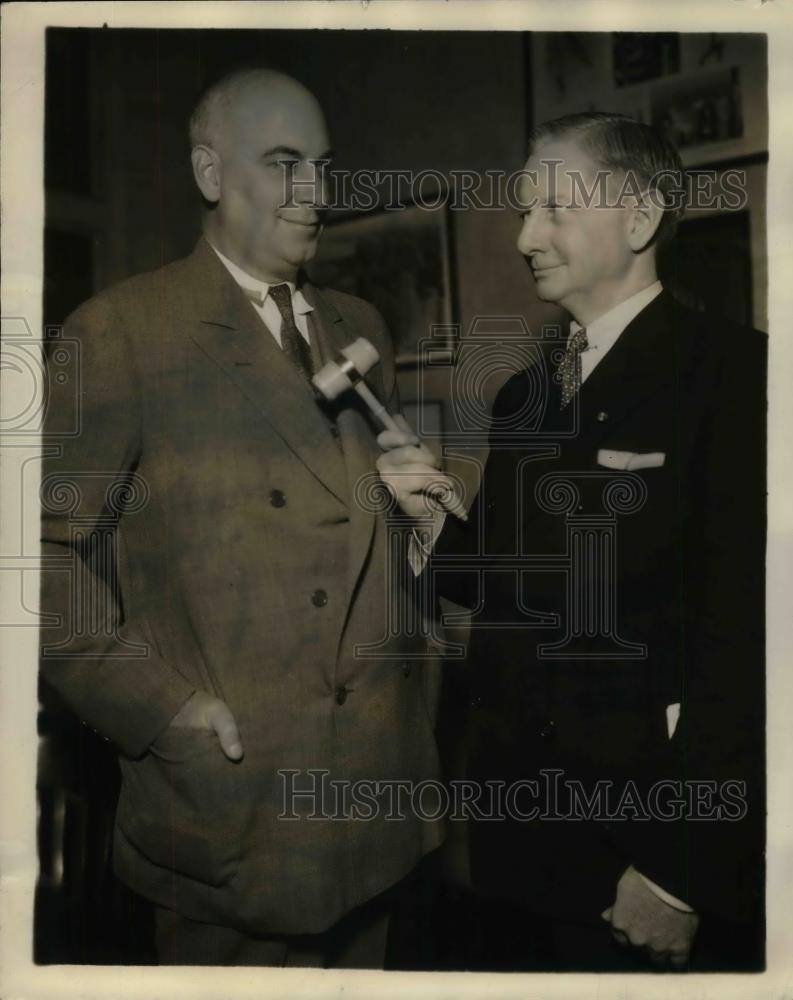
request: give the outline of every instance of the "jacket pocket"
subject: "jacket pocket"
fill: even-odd
[[[215,733],[211,730],[169,727],[157,739],[143,758],[133,761],[121,759],[123,778],[117,813],[117,823],[129,841],[152,863],[215,887],[226,884],[236,872],[241,856],[242,806],[239,785],[239,768],[243,765],[227,760]]]

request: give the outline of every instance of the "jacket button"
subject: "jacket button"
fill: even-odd
[[[403,675],[405,678],[409,678],[411,671],[411,664],[409,661],[405,660],[402,665],[403,671]]]
[[[335,692],[335,700],[338,706],[342,706],[346,702],[348,691],[345,686],[338,686]]]
[[[273,507],[278,508],[284,507],[286,504],[286,498],[284,493],[278,489],[274,489],[270,491],[270,502]]]
[[[604,411],[599,411],[596,417],[598,422],[603,423],[607,421],[609,417],[608,413]]]
[[[542,739],[548,742],[554,742],[556,737],[555,724],[554,720],[548,720],[540,727],[539,734]]]
[[[328,603],[328,596],[325,590],[322,589],[318,589],[313,592],[311,599],[314,606],[318,608],[323,607]]]
[[[475,695],[470,698],[469,704],[472,709],[479,709],[482,704],[482,699],[479,695]]]

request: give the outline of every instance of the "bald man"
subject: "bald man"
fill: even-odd
[[[387,634],[387,600],[398,600],[410,572],[400,559],[387,561],[384,514],[356,500],[356,485],[376,470],[376,432],[355,396],[323,409],[310,386],[311,373],[360,335],[374,343],[382,358],[369,387],[393,413],[398,408],[390,338],[377,311],[358,298],[313,286],[302,273],[322,234],[323,171],[331,154],[326,124],[317,100],[295,80],[267,70],[248,70],[222,79],[200,101],[190,121],[193,173],[203,201],[203,236],[189,257],[111,288],[81,306],[67,321],[66,336],[80,342],[83,400],[80,435],[63,438],[44,466],[42,550],[67,572],[43,572],[42,607],[59,625],[42,629],[42,673],[82,720],[118,746],[122,777],[114,837],[114,869],[123,882],[155,903],[158,958],[167,963],[378,967],[383,963],[391,891],[442,838],[441,824],[406,810],[396,818],[377,797],[362,811],[349,810],[350,790],[366,783],[417,782],[438,776],[424,639]],[[56,435],[65,416],[53,407],[46,431]],[[115,558],[118,587],[100,568]]]

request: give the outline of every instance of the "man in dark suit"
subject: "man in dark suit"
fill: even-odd
[[[390,338],[377,311],[358,298],[313,286],[302,273],[322,233],[323,167],[330,155],[325,119],[314,97],[293,79],[263,69],[234,73],[207,91],[191,118],[192,164],[203,201],[203,234],[191,256],[113,287],[81,306],[66,323],[66,337],[80,343],[82,393],[80,434],[59,437],[66,415],[52,405],[46,431],[59,446],[44,462],[42,608],[59,623],[42,629],[42,673],[77,715],[118,747],[123,780],[115,827],[114,867],[121,880],[156,904],[157,954],[168,963],[382,966],[390,890],[442,839],[440,823],[408,814],[397,823],[379,807],[366,822],[349,820],[330,783],[433,779],[438,768],[424,638],[389,634],[386,600],[397,600],[409,569],[386,559],[386,519],[357,487],[375,472],[376,432],[354,393],[333,408],[320,406],[310,384],[310,374],[360,335],[374,343],[382,360],[369,379],[371,391],[394,413],[398,404]],[[106,572],[113,552],[118,575]]]
[[[537,128],[522,184],[522,226],[518,241],[542,300],[561,304],[572,316],[568,337],[534,344],[536,363],[507,381],[494,405],[489,458],[467,527],[447,517],[431,556],[435,589],[472,609],[472,687],[467,759],[480,791],[471,832],[472,875],[479,891],[518,903],[540,940],[548,968],[618,970],[653,963],[674,968],[757,968],[762,965],[765,436],[764,334],[681,307],[657,280],[656,248],[671,238],[679,215],[682,169],[676,151],[651,128],[620,115],[588,113],[549,122]],[[418,513],[422,455],[396,434],[383,434],[379,468],[407,510]]]

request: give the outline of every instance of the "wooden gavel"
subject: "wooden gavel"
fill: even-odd
[[[346,392],[354,389],[367,405],[372,413],[385,429],[405,433],[405,428],[399,426],[383,405],[377,399],[365,383],[364,377],[380,360],[379,353],[371,343],[363,338],[359,338],[342,349],[339,361],[331,361],[324,365],[312,378],[313,385],[326,400],[333,401]]]
[[[312,378],[312,383],[319,394],[330,402],[353,389],[366,404],[372,414],[385,429],[402,434],[411,431],[407,425],[400,426],[374,395],[364,381],[364,377],[381,359],[375,347],[364,338],[359,338],[340,350],[340,360],[327,362]],[[467,514],[461,500],[451,489],[438,484],[428,493],[441,507],[465,521]]]

